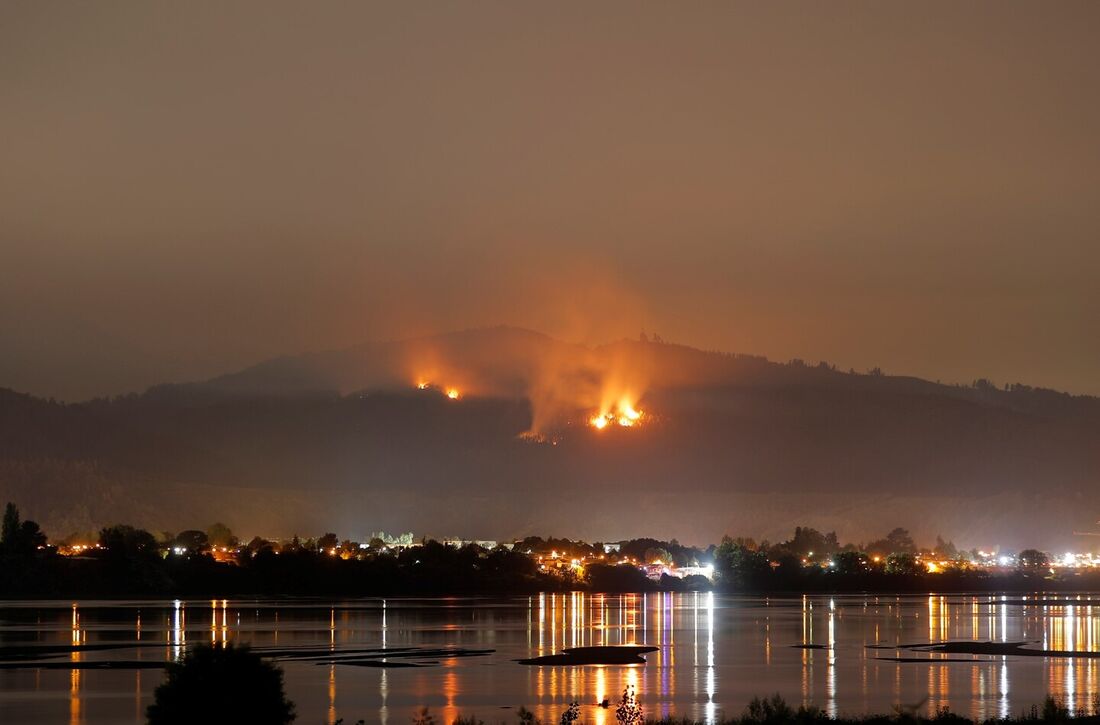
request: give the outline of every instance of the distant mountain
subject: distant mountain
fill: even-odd
[[[841,372],[827,365],[784,364],[651,341],[623,341],[595,348],[570,344],[527,330],[501,327],[357,346],[347,350],[280,358],[204,382],[159,386],[139,395],[64,405],[0,389],[0,498],[16,499],[54,535],[126,519],[156,529],[178,529],[223,520],[247,534],[281,535],[334,532],[357,537],[379,529],[500,538],[539,533],[610,539],[646,534],[704,543],[727,532],[776,539],[800,523],[838,531],[843,539],[871,539],[900,524],[929,540],[939,532],[965,546],[1082,546],[1095,540],[1072,537],[1100,517],[1092,498],[1100,473],[1100,399],[1021,387],[947,386],[914,378]],[[625,400],[646,412],[639,426],[596,431],[585,423],[593,413]]]

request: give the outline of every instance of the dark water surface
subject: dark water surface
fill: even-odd
[[[576,593],[501,598],[377,599],[315,603],[276,601],[32,601],[0,603],[0,723],[139,723],[163,672],[146,666],[173,660],[190,644],[244,642],[278,656],[301,723],[373,722],[406,724],[418,707],[428,705],[439,723],[449,723],[457,714],[475,714],[486,722],[515,721],[515,708],[524,704],[545,721],[555,721],[570,700],[581,701],[583,721],[613,723],[615,713],[594,706],[605,697],[615,700],[625,684],[635,685],[647,717],[671,713],[703,719],[741,712],[751,696],[779,692],[791,703],[812,703],[832,714],[886,712],[899,703],[931,711],[944,706],[977,718],[1014,714],[1052,693],[1076,708],[1090,707],[1100,687],[1100,660],[1095,657],[1033,656],[928,652],[920,647],[946,641],[1028,642],[1027,649],[1100,653],[1100,595],[815,596],[762,599],[706,594],[595,595]],[[525,666],[513,660],[551,654],[565,647],[622,644],[655,645],[645,665]],[[423,666],[394,668],[331,663],[331,655],[373,649],[424,648],[386,661]],[[49,651],[43,645],[120,645],[119,648]],[[320,660],[292,659],[294,653],[320,655]],[[94,663],[117,663],[116,669],[93,669]],[[463,657],[465,649],[495,651]]]

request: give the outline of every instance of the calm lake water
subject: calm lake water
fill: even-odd
[[[634,685],[648,717],[670,713],[704,719],[741,712],[751,696],[779,692],[791,703],[812,703],[832,714],[886,712],[899,703],[933,710],[943,706],[979,718],[1017,713],[1052,692],[1077,708],[1090,706],[1100,687],[1100,658],[945,655],[893,647],[959,640],[1031,642],[1030,648],[1100,651],[1100,596],[815,596],[761,599],[700,594],[596,595],[577,593],[502,598],[380,599],[316,603],[273,601],[50,601],[0,602],[0,645],[122,644],[124,648],[86,650],[39,658],[56,666],[0,669],[0,723],[139,723],[163,672],[156,669],[73,669],[68,663],[169,661],[196,642],[240,642],[282,653],[320,647],[338,653],[360,648],[456,648],[496,650],[484,656],[424,655],[436,665],[390,669],[282,659],[289,697],[297,703],[298,723],[371,722],[407,724],[418,707],[428,705],[439,723],[449,723],[457,714],[475,714],[486,722],[515,721],[515,707],[524,704],[542,719],[555,722],[569,701],[581,701],[583,721],[613,723],[615,713],[594,706],[605,697],[615,700],[625,684]],[[564,647],[631,643],[657,646],[645,665],[544,667],[519,665],[514,659],[554,653]],[[796,648],[801,644],[823,645],[825,649]]]

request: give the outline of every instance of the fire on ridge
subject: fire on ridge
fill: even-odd
[[[630,429],[649,424],[658,420],[651,412],[643,410],[639,405],[640,393],[646,387],[638,373],[631,374],[629,363],[620,361],[612,365],[591,367],[582,375],[561,373],[533,382],[527,379],[525,392],[532,408],[532,427],[519,435],[522,440],[540,443],[557,442],[564,429],[579,424],[597,432],[616,427]],[[420,391],[429,391],[453,401],[463,400],[467,391],[454,384],[457,376],[469,380],[469,375],[450,373],[439,375],[444,369],[437,361],[430,364],[419,365],[422,371],[411,377],[410,384]]]
[[[642,423],[645,415],[643,411],[638,410],[633,403],[626,399],[622,399],[613,407],[596,413],[589,418],[588,424],[598,430],[602,430],[611,425],[617,425],[623,427],[633,427]]]
[[[443,393],[449,400],[459,400],[462,396],[460,390],[454,386],[441,387],[436,385],[429,381],[421,380],[416,383],[416,388],[423,391],[430,390],[437,390]]]

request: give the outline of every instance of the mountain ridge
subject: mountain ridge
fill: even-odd
[[[224,393],[276,395],[337,392],[345,394],[359,390],[390,387],[399,388],[411,384],[410,375],[398,370],[389,371],[378,379],[350,383],[320,374],[339,372],[332,368],[348,367],[347,358],[358,359],[376,355],[395,365],[403,362],[402,357],[416,355],[415,350],[451,340],[467,340],[471,337],[483,338],[491,334],[519,335],[559,349],[597,353],[627,346],[651,345],[682,356],[726,364],[736,360],[745,368],[754,367],[758,369],[801,368],[805,371],[822,371],[851,376],[857,380],[876,378],[929,393],[949,393],[969,399],[1007,400],[1001,393],[1014,393],[1019,398],[1041,398],[1047,403],[1071,404],[1081,402],[1090,405],[1100,405],[1100,397],[1016,383],[1001,388],[981,379],[969,385],[961,383],[944,383],[906,374],[884,374],[843,372],[823,361],[813,365],[794,360],[784,363],[753,354],[705,350],[684,344],[661,341],[621,339],[594,346],[564,342],[540,332],[520,327],[500,325],[491,327],[479,327],[431,335],[359,343],[350,347],[274,357],[206,380],[155,385],[140,394],[157,394],[166,390],[207,388]],[[675,387],[685,387],[695,384],[714,384],[714,380],[677,380]],[[668,383],[658,380],[655,387],[667,387]],[[522,391],[513,391],[514,396],[522,396]],[[309,369],[310,362],[321,369]],[[791,382],[789,378],[773,382]],[[731,385],[740,381],[728,380]],[[762,382],[758,377],[751,382]]]
[[[367,344],[347,350],[279,358],[203,382],[152,388],[143,393],[76,403],[60,403],[0,389],[0,496],[19,502],[51,531],[80,522],[107,524],[108,513],[153,529],[175,529],[228,519],[237,528],[278,536],[313,530],[395,529],[501,539],[540,531],[596,539],[660,533],[686,540],[688,531],[712,541],[727,532],[775,539],[794,524],[833,528],[852,541],[882,535],[883,522],[905,526],[928,539],[939,532],[965,545],[1070,545],[1073,531],[1093,524],[1089,497],[1100,474],[1100,399],[1024,387],[948,386],[912,377],[841,372],[826,364],[776,363],[760,357],[708,352],[664,342],[624,340],[590,348],[519,329],[485,328],[438,337]],[[606,384],[634,397],[649,422],[636,428],[595,431],[586,422]],[[443,394],[451,384],[462,392],[456,401]],[[541,421],[541,436],[523,437]]]

